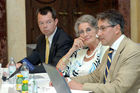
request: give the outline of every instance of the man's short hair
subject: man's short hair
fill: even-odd
[[[97,20],[107,20],[109,24],[114,25],[114,26],[119,24],[120,25],[122,34],[124,34],[124,24],[125,24],[123,15],[121,13],[114,9],[112,9],[101,13],[97,15]]]
[[[49,11],[52,15],[52,18],[55,20],[57,17],[56,12],[53,8],[49,6],[47,6],[37,9],[37,16],[39,12],[41,15],[45,15],[48,14]]]

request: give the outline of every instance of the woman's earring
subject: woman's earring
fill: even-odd
[[[98,38],[99,37],[96,33],[96,38]]]

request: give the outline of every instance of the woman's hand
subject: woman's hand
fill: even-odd
[[[75,39],[72,47],[65,56],[60,59],[56,67],[60,69],[60,70],[64,70],[64,69],[69,61],[69,59],[68,61],[69,57],[73,54],[73,52],[80,48],[84,48],[82,47],[85,46],[84,41],[84,39],[80,37]]]
[[[85,46],[84,41],[84,39],[80,37],[78,39],[77,37],[74,41],[74,43],[71,49],[73,49],[73,51],[75,51],[80,48],[83,48]]]

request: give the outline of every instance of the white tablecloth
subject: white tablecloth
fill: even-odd
[[[33,74],[35,75],[35,79],[37,83],[38,89],[38,93],[57,93],[54,88],[55,87],[49,87],[49,84],[50,80],[48,76],[48,74],[44,73],[40,73],[42,74]],[[7,82],[3,82],[0,88],[0,93],[18,93],[16,90],[16,85],[14,84],[10,84]],[[72,93],[89,93],[89,91],[84,91],[76,90],[72,90],[71,89]]]

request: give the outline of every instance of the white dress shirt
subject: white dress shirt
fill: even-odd
[[[115,55],[118,48],[121,42],[125,36],[123,35],[122,35],[112,44],[111,48],[115,50],[114,51],[112,55],[112,61],[114,57],[114,55]]]
[[[51,48],[51,43],[52,45],[53,38],[56,32],[57,28],[57,26],[55,30],[49,37],[45,36],[45,38],[48,38],[49,42],[49,48]]]

